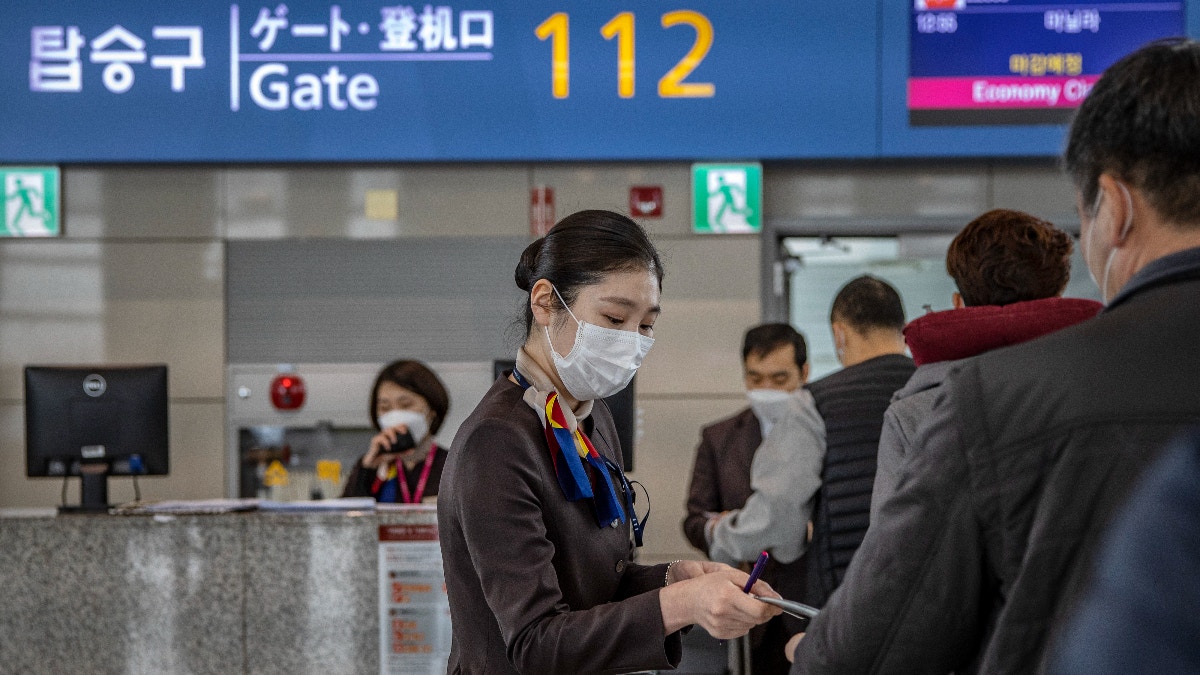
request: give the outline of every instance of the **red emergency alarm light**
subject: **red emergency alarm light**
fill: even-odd
[[[298,375],[290,373],[276,375],[270,386],[270,395],[272,403],[277,410],[297,410],[303,405],[306,392],[304,382]]]

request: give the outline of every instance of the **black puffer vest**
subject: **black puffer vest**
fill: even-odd
[[[874,358],[836,372],[809,385],[819,412],[825,422],[827,446],[820,488],[813,517],[813,538],[807,553],[809,563],[806,602],[820,608],[841,582],[852,557],[864,538],[869,524],[871,496],[876,470],[878,447],[884,415],[895,391],[903,387],[915,370],[914,361],[900,353]]]

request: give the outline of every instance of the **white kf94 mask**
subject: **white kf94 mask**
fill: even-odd
[[[380,415],[377,419],[380,429],[386,429],[402,425],[406,426],[415,443],[419,445],[425,438],[428,433],[429,425],[426,416],[416,411],[404,409],[395,409]]]
[[[555,287],[554,292],[578,326],[573,347],[566,356],[560,356],[554,349],[547,326],[545,331],[556,370],[568,393],[577,400],[584,401],[608,397],[624,389],[632,379],[655,340],[637,332],[604,328],[577,319]]]

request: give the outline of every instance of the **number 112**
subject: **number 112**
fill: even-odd
[[[688,10],[677,10],[663,15],[660,22],[665,29],[685,24],[695,29],[696,38],[689,52],[658,81],[658,95],[663,98],[706,98],[715,96],[715,86],[711,83],[689,83],[684,81],[700,64],[707,55],[713,43],[713,28],[709,19],[699,12]],[[553,97],[561,99],[568,98],[570,89],[569,18],[568,13],[560,12],[552,15],[536,28],[535,33],[540,40],[551,39],[551,76]],[[622,98],[633,98],[635,90],[635,25],[633,12],[622,12],[614,17],[600,29],[600,33],[607,40],[617,39],[617,75],[618,95]]]

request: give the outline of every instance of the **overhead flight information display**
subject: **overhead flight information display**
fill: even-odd
[[[910,28],[910,58],[907,97],[910,123],[915,126],[998,124],[1065,124],[1104,70],[1125,55],[1155,39],[1185,34],[1184,2],[1118,0],[1083,3],[1049,3],[1042,0],[913,0]]]

